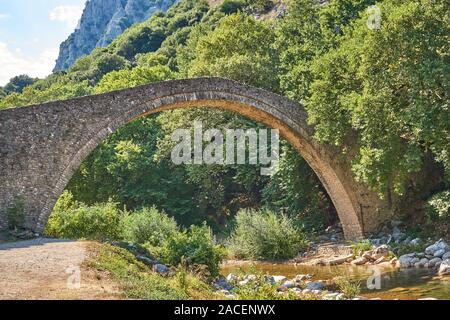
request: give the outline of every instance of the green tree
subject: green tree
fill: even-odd
[[[414,1],[393,1],[387,0],[382,3],[382,24],[380,29],[371,30],[367,27],[368,13],[343,30],[345,35],[339,40],[339,46],[321,57],[317,57],[312,65],[315,79],[311,87],[311,95],[307,103],[310,123],[315,125],[317,138],[321,141],[343,146],[349,136],[357,135],[358,153],[353,166],[357,178],[382,193],[392,188],[399,193],[403,193],[403,186],[410,173],[420,169],[426,154],[431,150],[436,160],[444,165],[448,172],[450,168],[449,149],[450,142],[449,91],[449,69],[448,14],[445,1],[418,0]]]

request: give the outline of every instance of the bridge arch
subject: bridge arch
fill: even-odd
[[[282,136],[293,145],[314,170],[327,191],[335,207],[347,238],[359,238],[376,228],[389,211],[385,204],[374,194],[354,181],[348,162],[340,156],[338,150],[317,143],[312,139],[313,129],[306,123],[307,115],[302,106],[286,98],[267,91],[220,78],[199,78],[162,82],[104,94],[0,111],[0,158],[2,162],[0,169],[0,225],[6,225],[6,208],[10,207],[16,196],[24,197],[27,216],[27,226],[39,233],[43,231],[53,207],[69,181],[84,159],[106,138],[117,129],[130,121],[149,114],[173,109],[204,106],[232,111],[271,127],[279,129]]]

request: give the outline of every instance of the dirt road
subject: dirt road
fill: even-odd
[[[120,299],[120,294],[113,282],[86,267],[86,261],[89,257],[89,242],[79,242],[45,239],[36,239],[32,240],[5,244],[0,244],[0,299],[107,299]]]

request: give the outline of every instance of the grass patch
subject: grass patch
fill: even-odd
[[[148,266],[137,260],[134,254],[123,248],[113,246],[109,244],[98,244],[93,249],[95,252],[95,257],[88,263],[89,267],[105,272],[109,273],[112,279],[118,283],[126,298],[132,299],[153,300],[165,300],[216,299],[221,297],[213,291],[209,285],[193,275],[185,271],[183,276],[180,275],[180,270],[173,276],[164,277],[152,271]]]
[[[357,297],[360,294],[361,290],[361,284],[358,280],[358,282],[352,281],[350,277],[338,277],[336,280],[336,284],[338,287],[340,292],[344,293],[345,298],[350,299]]]

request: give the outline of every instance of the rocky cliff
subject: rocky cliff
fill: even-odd
[[[175,0],[88,0],[79,23],[75,31],[70,35],[68,39],[61,44],[59,54],[54,71],[64,70],[69,68],[79,57],[89,54],[95,47],[108,45],[126,29],[132,25],[146,20],[157,11],[165,11],[177,1]]]

